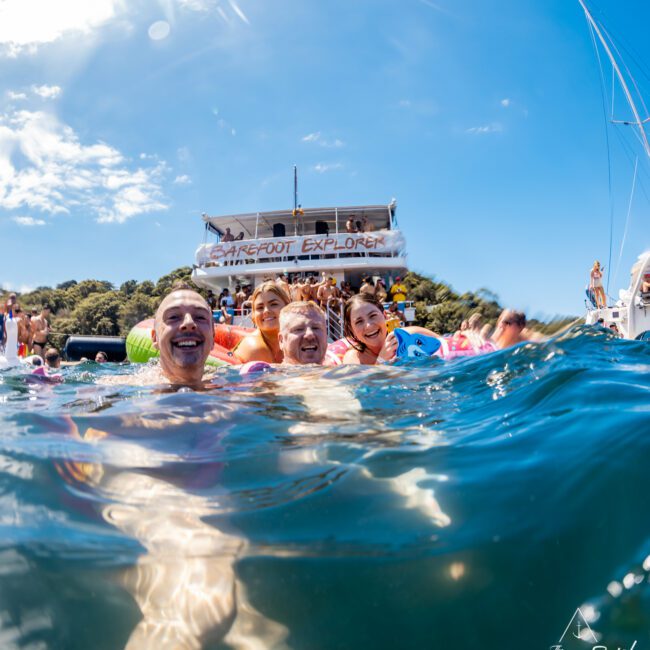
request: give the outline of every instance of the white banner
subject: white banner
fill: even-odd
[[[400,231],[381,230],[376,232],[332,235],[314,235],[225,242],[201,245],[196,253],[196,263],[200,266],[210,262],[214,263],[249,260],[256,261],[261,259],[292,256],[344,254],[349,253],[383,253],[398,252],[404,248],[405,242]]]

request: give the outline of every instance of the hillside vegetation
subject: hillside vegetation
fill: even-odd
[[[40,309],[42,305],[48,303],[52,309],[52,328],[51,343],[62,348],[67,336],[74,334],[95,335],[116,335],[125,336],[134,325],[145,318],[152,317],[162,297],[168,293],[175,281],[183,281],[193,286],[190,267],[181,267],[162,277],[157,282],[128,280],[116,288],[109,282],[97,280],[66,281],[53,288],[42,286],[30,292],[19,294],[19,303],[25,310]],[[503,307],[499,304],[497,296],[486,289],[460,294],[455,293],[449,285],[415,273],[408,273],[403,280],[407,287],[409,300],[415,300],[417,324],[441,333],[449,333],[458,329],[462,321],[477,311],[481,313],[486,321],[495,323]],[[552,334],[574,318],[566,318],[547,323],[531,321],[530,327],[545,334]],[[2,296],[2,301],[6,301],[8,290]],[[206,291],[196,288],[205,295]]]

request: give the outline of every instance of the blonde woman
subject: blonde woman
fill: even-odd
[[[593,292],[597,308],[602,308],[606,307],[606,297],[602,281],[603,273],[599,261],[595,261],[590,274],[590,288]]]
[[[269,363],[282,363],[283,355],[278,342],[279,322],[279,315],[282,308],[291,302],[284,289],[273,281],[267,281],[257,287],[251,298],[252,311],[250,315],[257,330],[246,337],[233,349],[233,356],[243,363],[251,361],[263,361]]]

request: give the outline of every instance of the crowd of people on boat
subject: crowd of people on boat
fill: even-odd
[[[323,272],[320,277],[313,274],[296,275],[279,274],[275,278],[267,277],[264,282],[275,282],[292,301],[313,301],[324,309],[341,309],[347,300],[358,293],[373,296],[378,302],[386,305],[386,310],[391,309],[392,314],[404,321],[404,306],[407,300],[407,289],[398,275],[388,289],[386,283],[381,277],[375,281],[371,276],[363,276],[360,287],[353,287],[349,281],[343,281],[339,286],[336,278]],[[218,296],[210,289],[206,298],[219,323],[232,324],[236,316],[247,316],[253,311],[253,299],[251,285],[235,285],[234,294],[227,288],[223,289]]]

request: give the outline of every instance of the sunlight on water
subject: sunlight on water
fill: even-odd
[[[241,378],[235,368],[219,369],[211,392],[157,392],[154,387],[97,385],[99,378],[138,370],[130,366],[85,364],[64,370],[66,382],[57,386],[36,383],[15,370],[0,373],[2,433],[0,439],[0,636],[2,647],[131,648],[546,648],[557,642],[578,607],[601,643],[628,648],[650,630],[650,525],[644,515],[650,481],[649,346],[612,339],[601,332],[578,327],[556,340],[450,363],[428,360],[391,366],[283,370],[258,377]]]

